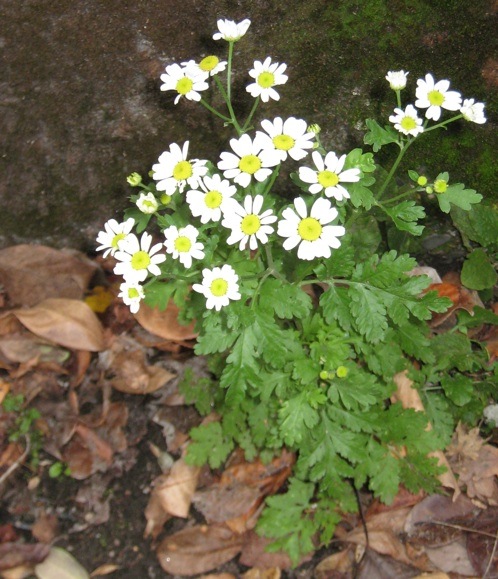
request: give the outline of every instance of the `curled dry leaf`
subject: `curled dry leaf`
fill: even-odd
[[[235,557],[240,552],[244,540],[243,536],[232,533],[229,529],[223,526],[210,526],[202,525],[187,528],[164,539],[160,544],[157,550],[157,555],[162,568],[169,573],[190,576],[211,571]]]
[[[83,302],[78,300],[55,298],[45,300],[34,307],[27,309],[18,309],[13,312],[22,324],[36,335],[68,348],[76,350],[101,351],[106,347],[102,325],[90,307]]]
[[[166,310],[162,311],[157,308],[151,308],[145,304],[141,305],[140,309],[135,316],[141,326],[153,334],[167,340],[182,342],[195,339],[198,335],[194,331],[194,323],[189,324],[188,326],[182,325],[178,322],[178,308],[171,300],[167,306]]]
[[[47,298],[66,298],[78,300],[82,299],[84,293],[96,269],[94,265],[81,254],[75,252],[71,254],[45,246],[23,244],[0,250],[0,282],[6,289],[11,305],[32,306]]]
[[[453,315],[456,310],[463,309],[471,313],[476,305],[483,307],[483,304],[476,291],[468,290],[459,283],[451,283],[443,281],[443,283],[436,283],[429,286],[426,291],[436,291],[440,297],[448,297],[452,302],[452,306],[445,312],[438,314],[434,314],[430,324],[430,328],[440,328],[443,324],[453,326],[456,320]]]
[[[9,542],[0,543],[0,571],[2,571],[23,565],[31,565],[41,563],[47,556],[50,550],[50,546],[40,543],[29,544]]]

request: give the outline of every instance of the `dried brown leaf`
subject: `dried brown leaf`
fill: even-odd
[[[57,516],[53,514],[42,511],[31,528],[31,533],[36,540],[43,543],[51,543],[59,532],[59,526]]]
[[[186,518],[188,515],[192,498],[196,488],[199,475],[201,468],[186,464],[183,458],[179,458],[173,465],[169,474],[163,484],[155,487],[153,492],[157,493],[161,504],[165,511],[173,516]]]
[[[281,570],[278,568],[266,568],[254,567],[241,575],[242,579],[280,579],[281,575]]]
[[[209,526],[203,525],[187,528],[164,539],[160,544],[157,550],[157,555],[162,568],[169,573],[190,576],[211,571],[235,557],[240,552],[244,540],[243,536],[232,533],[229,529],[223,526]]]
[[[35,567],[36,576],[40,579],[89,579],[90,577],[88,573],[77,560],[64,549],[57,547],[51,547],[50,552],[44,561]]]
[[[51,546],[40,543],[26,544],[22,543],[6,542],[1,544],[0,545],[0,571],[2,571],[23,565],[31,565],[42,562],[48,555]]]
[[[244,535],[245,539],[241,554],[238,561],[243,565],[250,567],[254,567],[272,569],[272,568],[287,569],[291,568],[292,564],[288,553],[282,551],[274,552],[269,552],[265,549],[271,543],[270,539],[260,536],[251,530]],[[311,559],[311,555],[307,555],[302,558],[299,564],[303,563]]]
[[[145,304],[141,305],[140,309],[135,316],[141,326],[153,334],[167,340],[181,342],[194,339],[198,336],[194,331],[195,322],[185,326],[178,323],[178,308],[171,300],[167,306],[166,310],[160,310],[157,308],[151,308]]]
[[[77,300],[81,299],[96,269],[94,265],[81,254],[74,251],[72,255],[63,251],[40,245],[31,245],[23,244],[0,250],[0,282],[6,289],[11,305],[32,306],[47,298],[67,298]]]
[[[104,339],[103,327],[93,311],[83,301],[67,299],[56,298],[45,300],[34,307],[27,309],[18,309],[13,312],[22,324],[35,334],[65,347],[77,350],[100,351],[104,350],[106,346]]]
[[[111,574],[120,569],[120,566],[113,564],[105,564],[100,566],[90,573],[90,577],[105,576]]]
[[[327,557],[318,564],[314,571],[314,575],[315,579],[351,578],[353,577],[353,569],[355,560],[354,555],[354,551],[352,545],[343,550]]]

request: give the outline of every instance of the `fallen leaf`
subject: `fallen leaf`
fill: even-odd
[[[314,570],[314,575],[315,579],[327,579],[353,577],[353,571],[355,559],[352,545],[343,550],[327,557],[321,561]]]
[[[161,566],[167,573],[190,576],[207,572],[216,568],[235,557],[241,550],[244,539],[239,535],[233,533],[227,528],[223,526],[210,526],[202,525],[184,529],[164,539],[160,544],[157,550],[157,555]]]
[[[49,554],[43,562],[35,566],[35,573],[38,579],[89,579],[90,576],[77,560],[64,549],[57,547],[51,547]]]
[[[153,492],[157,494],[164,511],[173,516],[186,518],[188,515],[192,498],[196,488],[199,474],[201,469],[198,467],[186,464],[183,458],[179,458],[173,465],[169,474],[161,485],[155,487]]]
[[[31,532],[33,536],[37,541],[48,544],[51,543],[59,532],[59,526],[57,516],[53,514],[42,511],[31,528]]]
[[[254,531],[250,530],[244,535],[245,539],[239,559],[239,563],[249,567],[291,569],[292,564],[289,554],[283,551],[269,552],[266,549],[271,542],[271,539],[257,535]],[[311,559],[312,554],[303,556],[299,563],[299,565]]]
[[[66,298],[80,300],[96,270],[96,266],[81,254],[76,252],[72,254],[41,245],[22,244],[0,250],[0,283],[5,287],[11,305],[32,306],[47,298]]]
[[[475,576],[475,570],[471,562],[467,551],[465,539],[462,535],[461,537],[446,545],[434,548],[426,546],[425,551],[430,560],[436,568],[447,573],[457,573],[466,576]]]
[[[498,577],[498,551],[497,547],[498,537],[498,508],[494,507],[482,511],[472,525],[474,532],[470,532],[466,533],[467,540],[466,544],[467,552],[470,561],[477,572],[483,577]],[[493,557],[492,561],[489,560]]]
[[[23,565],[31,565],[41,563],[48,555],[50,550],[50,546],[42,543],[25,544],[23,543],[6,542],[1,544],[0,545],[0,571],[2,571]]]
[[[241,575],[242,579],[280,579],[281,575],[281,570],[278,568],[267,568],[254,567]]]
[[[187,326],[181,325],[178,321],[178,308],[171,300],[167,306],[166,310],[160,310],[157,308],[151,308],[143,303],[135,316],[140,325],[153,334],[170,341],[182,341],[192,340],[196,338],[198,334],[194,330],[195,323],[193,322]]]
[[[115,297],[113,293],[107,288],[102,286],[95,286],[85,298],[84,300],[87,305],[96,313],[104,313],[110,305]]]
[[[455,311],[459,309],[464,309],[471,313],[476,305],[483,307],[483,304],[477,292],[463,287],[459,282],[455,283],[451,283],[443,281],[443,283],[439,283],[431,284],[426,291],[436,291],[440,297],[448,297],[452,302],[452,306],[442,313],[438,313],[434,314],[429,324],[431,328],[441,328],[443,324],[451,326],[455,325],[456,319],[454,316]]]
[[[120,569],[120,566],[113,564],[105,564],[100,566],[90,573],[90,577],[105,576],[111,574]]]
[[[105,350],[103,327],[94,313],[84,302],[77,300],[56,298],[45,300],[33,308],[13,310],[13,312],[22,324],[35,334],[65,347],[77,350],[100,351]]]

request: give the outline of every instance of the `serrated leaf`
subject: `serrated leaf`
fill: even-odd
[[[265,310],[273,312],[281,319],[304,318],[311,311],[311,297],[298,286],[289,284],[282,283],[282,281],[272,278],[265,281],[260,290],[260,306]]]
[[[472,207],[473,204],[479,203],[482,199],[482,195],[477,193],[474,189],[465,189],[465,185],[461,183],[457,183],[449,186],[444,193],[436,194],[435,195],[441,210],[446,213],[449,213],[452,205],[456,206],[464,210],[469,211]]]
[[[351,329],[353,322],[353,318],[350,311],[349,304],[349,289],[345,287],[330,285],[328,289],[320,296],[320,304],[323,309],[325,320],[329,323],[337,321],[342,328],[347,331]]]
[[[406,231],[415,236],[418,236],[422,234],[424,227],[423,225],[418,225],[417,221],[425,217],[425,209],[421,206],[416,205],[414,201],[403,201],[403,202],[391,208],[385,208],[386,213],[391,217],[398,230]]]
[[[385,306],[377,296],[365,286],[359,284],[350,287],[349,291],[350,303],[350,310],[358,330],[368,342],[376,343],[384,337],[387,327],[387,314]]]
[[[498,279],[498,275],[484,250],[479,248],[468,255],[463,265],[461,273],[461,281],[464,286],[470,289],[478,290],[482,290],[494,287]]]
[[[291,446],[300,442],[309,430],[315,427],[319,420],[319,413],[310,404],[308,400],[308,392],[303,390],[300,394],[284,402],[279,412],[280,424],[280,433],[285,443]]]
[[[443,446],[447,446],[451,441],[455,426],[455,422],[452,416],[447,400],[438,392],[430,392],[422,390],[422,399],[426,413],[434,431],[440,439]]]
[[[223,433],[220,422],[211,422],[211,423],[194,428],[190,432],[191,442],[188,447],[187,455],[185,460],[187,464],[198,466],[208,463],[213,468],[219,468],[223,463],[233,449],[234,445],[232,440],[226,439]]]
[[[451,215],[456,225],[468,238],[482,246],[496,248],[498,245],[498,206],[497,202],[485,201],[483,203],[473,206],[471,211],[465,211],[459,208],[453,207],[451,211]]]
[[[367,210],[371,209],[375,201],[374,193],[368,188],[360,181],[353,183],[348,183],[347,188],[350,194],[350,200],[352,204],[355,208],[363,207]]]
[[[368,130],[364,137],[364,142],[372,146],[374,152],[378,152],[382,146],[392,143],[398,142],[399,136],[392,127],[386,126],[386,128],[382,128],[374,119],[366,119],[366,123]]]
[[[474,393],[474,382],[472,378],[461,374],[457,374],[453,375],[446,375],[441,377],[441,385],[447,397],[457,406],[463,406],[472,400]]]

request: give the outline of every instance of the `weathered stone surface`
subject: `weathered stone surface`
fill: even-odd
[[[219,0],[2,0],[0,107],[1,123],[0,246],[31,240],[92,250],[96,233],[109,217],[119,215],[130,192],[124,178],[134,170],[145,174],[170,143],[190,140],[192,155],[217,161],[219,152],[230,133],[196,103],[182,102],[175,107],[171,93],[161,93],[159,77],[165,65],[213,53],[224,56],[225,43],[212,41],[218,17],[253,20],[247,37],[236,45],[235,93],[238,104],[247,111],[253,103],[244,89],[253,59],[269,56],[288,65],[289,83],[281,89],[281,102],[261,106],[260,116],[297,115],[324,126],[324,143],[340,152],[361,142],[364,116],[390,113],[391,106],[384,77],[387,69],[410,69],[410,81],[430,70],[438,77],[450,77],[454,86],[469,96],[492,103],[493,74],[489,74],[492,29],[492,1],[462,2],[426,3],[421,0],[388,0],[325,2],[321,0],[255,0],[251,2]],[[479,127],[479,141],[490,141],[491,127]]]

